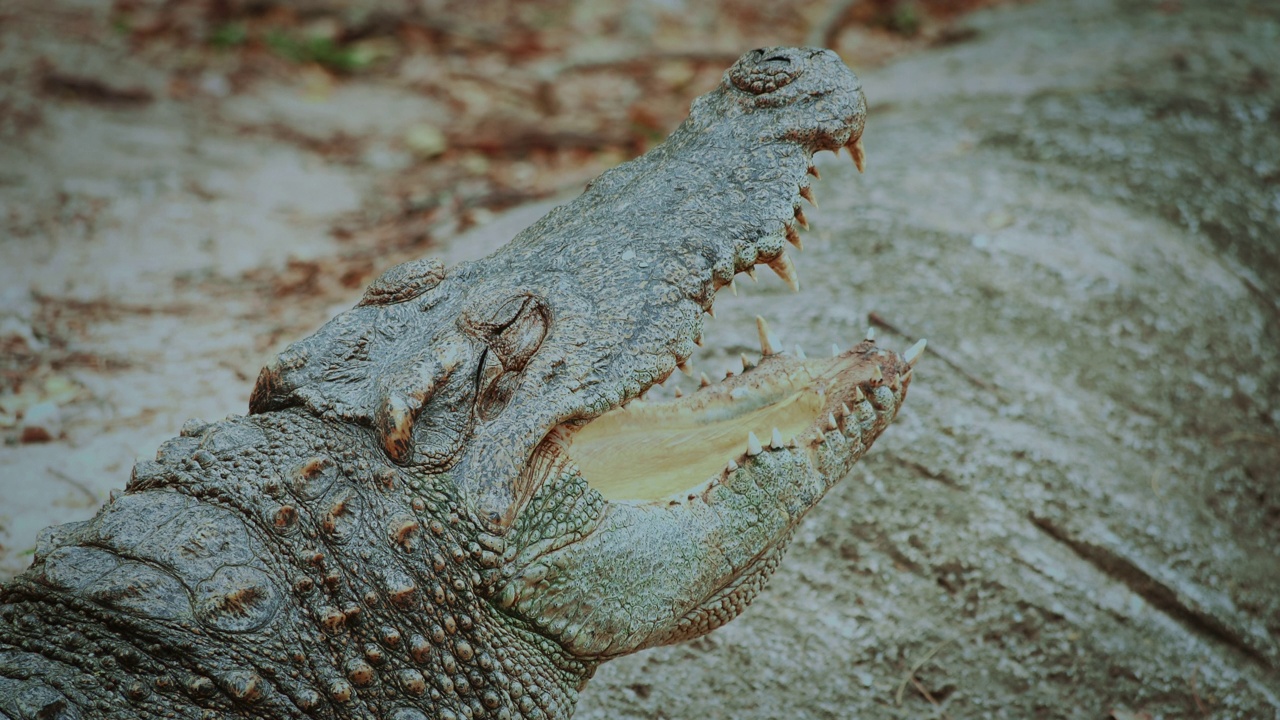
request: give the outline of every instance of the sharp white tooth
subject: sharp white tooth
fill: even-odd
[[[840,348],[836,343],[832,343],[831,347],[832,357],[836,357],[840,356],[841,352]]]
[[[679,398],[683,398],[684,394],[680,387],[675,387],[673,390],[674,397]]]
[[[860,403],[866,400],[865,395],[859,386],[855,386],[855,401]],[[847,413],[848,411],[847,405],[845,406]]]
[[[799,281],[793,264],[790,258],[784,252],[773,260],[769,262],[769,267],[775,271],[794,292],[799,292]]]
[[[846,417],[852,414],[852,411],[846,403],[842,403],[842,412]],[[861,397],[856,398],[860,401],[864,398]]]
[[[910,381],[913,372],[913,368],[909,368],[906,372],[901,375],[901,380],[904,386]]]
[[[748,267],[744,272],[754,281],[758,282],[758,278],[754,269],[754,267]]]
[[[803,250],[803,244],[800,236],[793,226],[789,224],[785,226],[785,232],[787,240],[798,250]]]
[[[848,145],[853,161],[855,165],[860,173],[864,172],[865,166],[865,153],[862,138],[860,135],[854,142]]]
[[[805,216],[803,211],[799,206],[795,206],[794,211],[794,215],[796,220],[805,230],[809,230],[810,228],[809,224]]]
[[[816,179],[821,179],[819,172],[814,165],[810,164],[807,171],[811,175]]]
[[[873,327],[869,327],[866,332],[865,337],[866,341],[874,342],[876,337],[876,329]]]
[[[738,293],[736,286],[736,281],[732,279],[729,283],[729,287],[733,295],[736,297]]]
[[[745,372],[755,367],[755,364],[750,361],[744,352],[741,356],[740,355],[744,373]]]
[[[700,373],[700,387],[707,387],[711,385],[711,382],[704,371],[703,373]]]
[[[839,426],[834,413],[829,412],[827,420],[827,430],[829,431],[838,429]]]
[[[683,373],[691,377],[692,373],[691,367],[687,359],[679,362],[677,366]]]
[[[782,449],[785,445],[780,430],[776,427],[772,428],[771,443],[771,447],[774,449]]]
[[[800,195],[812,205],[816,209],[818,205],[809,186],[801,186],[799,192]]]
[[[878,383],[884,380],[883,374],[880,367],[878,365],[873,368],[872,375],[872,380]]]
[[[755,456],[760,454],[764,450],[758,438],[754,433],[749,431],[747,443],[747,456]]]
[[[927,344],[926,339],[921,339],[913,345],[904,353],[903,357],[910,365],[914,366],[916,362],[925,349]]]
[[[797,359],[806,361],[807,357],[802,347],[798,344],[797,344],[794,351]]]
[[[735,472],[740,468],[734,459],[730,459],[726,466],[726,472],[731,473]]]
[[[890,381],[889,384],[890,389],[896,392],[899,388],[899,377],[895,375]]]
[[[772,334],[766,321],[762,316],[756,316],[756,323],[760,345],[762,352],[762,356],[767,356],[775,354],[775,348],[777,345],[777,340]]]

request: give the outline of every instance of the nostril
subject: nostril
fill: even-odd
[[[787,57],[779,55],[775,55],[764,60],[764,62],[779,62],[783,63],[790,64],[791,60]]]

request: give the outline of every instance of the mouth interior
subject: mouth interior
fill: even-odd
[[[569,435],[567,452],[590,485],[610,500],[650,501],[683,493],[719,474],[730,460],[741,461],[751,432],[767,446],[775,430],[788,445],[793,438],[801,446],[818,441],[836,386],[853,387],[845,376],[854,364],[852,353],[828,360],[799,360],[778,355],[766,356],[758,367],[678,400],[638,401],[604,414]]]

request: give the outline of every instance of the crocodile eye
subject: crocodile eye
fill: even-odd
[[[486,336],[482,338],[501,363],[507,372],[521,371],[540,346],[548,328],[549,321],[547,309],[539,299],[529,296],[518,296],[506,302],[482,328]]]
[[[479,415],[485,420],[493,417],[504,408],[519,386],[522,371],[541,345],[549,326],[549,311],[540,299],[530,296],[518,296],[507,301],[488,320],[469,323],[472,333],[487,346],[477,374],[476,387],[477,393],[476,404]]]

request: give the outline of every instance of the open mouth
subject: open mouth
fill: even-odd
[[[757,318],[762,357],[757,363],[743,357],[743,372],[728,374],[722,382],[712,383],[702,376],[702,386],[689,396],[657,401],[638,399],[589,421],[567,423],[556,428],[547,438],[557,454],[573,462],[585,480],[608,500],[642,502],[692,500],[770,452],[794,452],[820,473],[845,470],[894,418],[910,384],[912,369],[926,343],[922,340],[901,355],[877,346],[870,331],[866,339],[844,352],[834,345],[831,358],[809,359],[799,350],[780,353],[764,319]],[[798,285],[790,259],[780,251],[772,257],[760,257],[756,262],[770,266],[795,290]],[[798,201],[801,197],[813,202],[808,185],[799,187],[794,222],[784,225],[784,237],[794,245],[801,245],[793,225],[808,226]],[[860,170],[862,161],[860,137],[848,146]]]
[[[925,346],[923,340],[901,355],[879,348],[871,338],[830,358],[809,359],[800,354],[774,352],[766,325],[760,320],[763,355],[760,362],[713,384],[706,383],[694,394],[670,400],[650,401],[638,400],[609,412],[580,427],[563,426],[553,439],[576,465],[588,483],[610,501],[677,501],[697,496],[766,452],[805,453],[816,468],[823,450],[856,458],[894,418],[911,380],[912,367]]]

